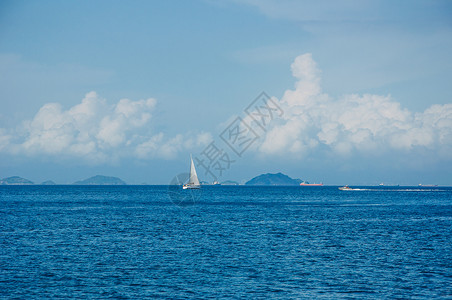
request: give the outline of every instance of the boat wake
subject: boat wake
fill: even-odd
[[[340,190],[347,191],[365,191],[384,192],[445,192],[448,190],[442,189],[425,189],[413,188],[393,189],[382,189],[374,188],[376,189],[370,188],[345,188],[347,189],[342,189]]]

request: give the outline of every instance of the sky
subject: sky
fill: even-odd
[[[200,180],[234,180],[242,183],[260,174],[281,172],[294,178],[334,185],[350,184],[369,185],[382,183],[406,185],[429,184],[452,185],[452,2],[447,0],[355,1],[234,0],[164,1],[0,1],[0,178],[18,175],[38,183],[49,179],[65,185],[98,174],[119,177],[130,184],[168,184],[174,176],[188,171],[190,153],[194,158]]]

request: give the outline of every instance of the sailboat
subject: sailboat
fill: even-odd
[[[198,178],[197,175],[194,163],[191,154],[190,156],[191,163],[190,166],[189,181],[188,183],[183,185],[183,189],[199,189],[200,187],[200,183]]]

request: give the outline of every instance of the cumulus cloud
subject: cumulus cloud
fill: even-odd
[[[413,112],[403,107],[390,96],[366,94],[362,95],[350,94],[335,99],[321,90],[321,72],[310,54],[304,54],[297,57],[291,66],[292,73],[296,80],[294,88],[285,92],[280,100],[273,98],[284,111],[282,117],[270,123],[265,133],[261,135],[260,143],[249,149],[267,155],[304,158],[314,153],[331,154],[335,157],[345,157],[359,153],[376,156],[395,151],[399,153],[426,153],[430,156],[452,159],[452,104],[433,105],[423,112]],[[94,92],[89,92],[80,103],[68,109],[57,103],[48,103],[42,106],[35,116],[15,129],[0,128],[0,153],[6,153],[32,156],[39,155],[78,157],[97,162],[111,161],[125,157],[133,157],[139,159],[161,158],[170,159],[184,151],[202,148],[212,140],[212,134],[204,132],[198,133],[188,132],[171,136],[153,130],[151,122],[156,103],[156,99],[137,100],[122,99],[114,104],[110,104]]]
[[[48,103],[41,107],[32,120],[25,121],[22,126],[13,130],[0,129],[0,151],[15,154],[35,155],[39,154],[83,157],[89,160],[101,162],[126,156],[137,157],[143,159],[157,157],[170,158],[175,156],[180,151],[207,143],[211,138],[208,133],[192,134],[190,138],[180,134],[173,138],[166,138],[163,133],[156,133],[151,130],[151,123],[152,113],[156,105],[156,100],[152,98],[144,100],[133,101],[128,99],[122,99],[115,104],[109,105],[106,100],[100,97],[94,92],[89,92],[80,103],[66,110],[58,103]]]
[[[328,149],[335,154],[347,156],[355,151],[375,155],[388,151],[410,151],[422,149],[431,151],[452,158],[452,104],[434,105],[421,113],[414,113],[404,108],[389,96],[373,95],[369,94],[361,95],[352,94],[336,99],[322,92],[320,85],[320,72],[311,54],[305,54],[297,57],[291,67],[293,75],[298,80],[293,90],[286,91],[279,102],[285,113],[279,123],[274,123],[272,128],[266,134],[263,142],[260,146],[259,151],[265,154],[290,154],[302,157],[313,151],[321,149]]]

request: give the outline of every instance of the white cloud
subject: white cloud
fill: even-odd
[[[262,136],[260,145],[253,146],[249,151],[257,151],[264,155],[274,155],[301,158],[306,157],[316,152],[331,154],[336,157],[345,157],[357,153],[378,156],[388,152],[411,153],[418,151],[433,156],[452,158],[452,104],[434,105],[419,114],[404,108],[390,96],[349,94],[335,99],[321,90],[321,73],[310,53],[296,57],[291,67],[293,75],[297,80],[294,89],[286,91],[279,101],[275,98],[284,111],[283,117],[270,124],[267,132]],[[151,124],[156,103],[155,99],[133,101],[128,99],[122,99],[114,104],[110,104],[94,92],[89,92],[80,103],[66,110],[58,103],[48,103],[42,106],[36,115],[18,128],[12,129],[0,128],[0,152],[32,156],[43,155],[58,157],[78,157],[99,163],[117,160],[123,157],[132,157],[140,159],[162,158],[169,159],[176,157],[180,152],[202,148],[212,140],[212,134],[204,132],[198,133],[188,132],[171,136],[153,130]]]
[[[9,144],[11,139],[11,136],[7,133],[5,129],[0,128],[0,151],[1,151],[6,148]]]
[[[237,2],[256,7],[262,13],[272,18],[293,20],[298,21],[328,21],[349,20],[352,15],[354,19],[362,20],[375,18],[375,11],[378,7],[374,1],[360,0],[361,1],[355,0],[337,1],[331,0],[317,2],[304,0],[300,1],[288,0],[279,1],[269,0],[235,0]]]
[[[428,1],[417,1],[412,3],[408,11],[404,2],[395,2],[368,0],[324,0],[320,1],[298,0],[231,0],[234,2],[256,8],[260,13],[271,18],[302,22],[311,22],[315,24],[322,23],[336,24],[339,22],[370,22],[379,23],[397,21],[400,23],[410,21],[423,15],[425,20],[427,11],[429,14],[436,13],[436,17],[447,19],[448,15],[437,13],[445,8],[444,2],[432,3]]]
[[[156,157],[168,159],[174,158],[177,154],[185,149],[191,149],[199,147],[205,146],[212,141],[212,137],[210,133],[202,132],[198,134],[189,133],[185,135],[179,134],[172,138],[167,140],[166,141],[163,132],[149,138],[143,142],[137,145],[135,152],[136,156],[140,158],[152,157]]]
[[[409,151],[419,148],[426,149],[450,158],[452,151],[452,104],[438,105],[433,105],[422,113],[414,113],[404,108],[389,96],[371,95],[346,95],[337,100],[321,92],[320,83],[320,72],[310,54],[305,54],[296,58],[291,67],[293,75],[298,79],[295,85],[295,89],[286,91],[280,101],[281,106],[285,112],[281,122],[274,125],[267,133],[262,144],[259,149],[263,154],[277,154],[284,155],[288,153],[301,157],[312,151],[325,147],[334,153],[341,155],[348,155],[355,151],[376,155],[388,151]]]
[[[94,92],[89,92],[81,102],[65,111],[59,103],[48,103],[42,106],[32,120],[25,121],[21,127],[10,130],[0,128],[0,151],[15,154],[23,154],[31,156],[43,154],[52,156],[81,157],[88,160],[101,163],[108,160],[114,160],[124,156],[145,159],[155,157],[172,158],[180,151],[206,144],[211,139],[210,134],[203,133],[197,134],[192,134],[188,137],[184,135],[178,135],[173,138],[167,138],[161,133],[153,132],[150,124],[153,111],[156,105],[156,99],[151,99],[134,101],[127,99],[121,99],[118,103],[110,105],[106,100],[100,97]]]

